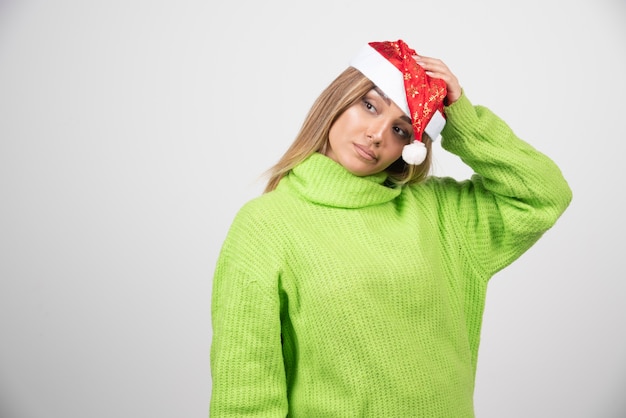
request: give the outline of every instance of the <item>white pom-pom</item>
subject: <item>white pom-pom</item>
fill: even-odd
[[[425,159],[427,154],[427,148],[422,142],[418,141],[413,141],[412,143],[407,145],[403,147],[402,157],[404,161],[408,164],[414,165],[418,165],[422,163]]]

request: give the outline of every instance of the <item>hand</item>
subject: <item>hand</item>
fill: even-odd
[[[444,80],[447,88],[446,105],[450,105],[456,101],[461,95],[462,89],[457,78],[449,69],[444,62],[438,59],[429,57],[419,56],[414,56],[416,61],[426,72],[426,74],[432,77]]]

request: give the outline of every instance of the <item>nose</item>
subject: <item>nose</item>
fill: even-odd
[[[385,126],[385,122],[372,122],[368,127],[366,132],[366,136],[369,142],[377,147],[380,146],[383,141]]]
[[[382,141],[380,137],[374,135],[368,134],[367,136],[369,143],[369,144],[373,144],[374,146],[379,147]]]

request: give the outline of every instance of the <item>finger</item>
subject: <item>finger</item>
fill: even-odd
[[[438,59],[418,56],[415,61],[423,68],[428,71],[432,72],[436,74],[451,74],[451,72],[447,66],[444,62]]]
[[[416,61],[424,63],[430,65],[445,65],[441,59],[426,56],[414,55],[413,57]]]
[[[459,82],[455,75],[453,74],[445,63],[439,59],[435,58],[416,55],[414,58],[418,64],[424,69],[426,74],[430,77],[440,79],[444,81],[448,90],[448,94],[449,104],[457,100],[460,95],[461,89]]]

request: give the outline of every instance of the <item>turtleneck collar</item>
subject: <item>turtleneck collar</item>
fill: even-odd
[[[311,202],[327,206],[349,208],[357,208],[381,204],[393,200],[401,193],[401,188],[391,188],[384,185],[387,175],[384,171],[375,175],[360,177],[352,174],[337,162],[319,153],[315,153],[297,166],[286,176],[279,183],[278,189],[288,188]]]

